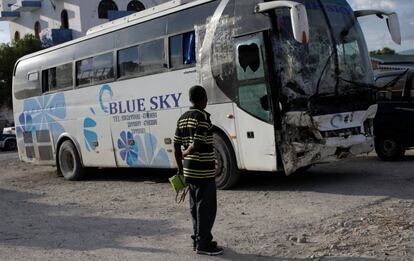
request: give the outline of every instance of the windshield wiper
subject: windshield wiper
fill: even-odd
[[[341,77],[339,77],[340,80],[351,84],[355,86],[355,87],[347,89],[348,90],[344,93],[349,93],[348,89],[349,90],[351,91],[358,90],[356,91],[371,90],[377,90],[377,87],[375,85],[359,82],[354,81],[345,79]]]
[[[347,89],[352,91],[357,90],[357,91],[366,90],[371,90],[378,91],[385,90],[389,88],[394,86],[402,77],[408,73],[409,69],[406,69],[405,71],[397,76],[392,80],[383,86],[381,87],[375,85],[364,83],[354,81],[350,80],[347,80],[341,77],[339,77],[340,80],[354,85],[355,87],[349,89]]]
[[[318,79],[316,89],[315,94],[313,94],[310,98],[314,97],[319,95],[319,90],[322,79],[329,64],[335,52],[335,50],[332,50],[331,53],[328,58],[324,66]]]
[[[392,80],[382,87],[376,87],[380,90],[387,89],[394,86],[400,79],[408,73],[409,69],[406,69],[405,71]]]

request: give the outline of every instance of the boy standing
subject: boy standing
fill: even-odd
[[[212,125],[210,119],[210,114],[203,110],[207,107],[207,95],[205,89],[200,86],[194,86],[189,90],[190,102],[194,105],[178,119],[174,141],[175,155],[177,163],[179,174],[183,174],[190,190],[190,207],[193,224],[193,247],[197,254],[212,255],[219,255],[223,253],[223,249],[217,246],[216,242],[212,241],[213,237],[211,231],[215,221],[217,206],[215,176],[215,157],[213,145],[213,138]],[[181,150],[184,146],[184,151]]]

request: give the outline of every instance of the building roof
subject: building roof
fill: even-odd
[[[371,59],[382,64],[402,64],[406,65],[410,64],[414,64],[414,55],[402,55],[397,54],[393,55],[371,55]]]

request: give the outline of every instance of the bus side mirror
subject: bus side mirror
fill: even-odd
[[[398,14],[394,12],[386,12],[379,10],[360,10],[354,12],[355,17],[360,17],[372,15],[375,15],[382,19],[386,16],[387,16],[386,22],[393,41],[397,44],[401,45],[401,34],[400,25],[399,21]]]
[[[398,17],[398,14],[394,13],[387,17],[387,24],[392,38],[394,42],[400,45],[401,45],[401,34],[400,25]]]
[[[307,44],[309,40],[309,26],[307,13],[305,5],[294,1],[270,1],[268,2],[260,3],[256,5],[255,9],[255,13],[261,13],[265,12],[279,8],[290,8],[290,13],[292,25],[292,29],[295,40],[303,44]]]

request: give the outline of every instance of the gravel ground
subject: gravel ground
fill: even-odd
[[[166,179],[174,173],[157,170],[128,170],[122,169],[90,171],[87,180],[80,182],[68,182],[56,176],[55,168],[29,165],[19,162],[16,153],[0,153],[0,260],[189,260],[414,260],[414,152],[403,161],[394,163],[382,162],[372,155],[331,164],[316,166],[303,175],[288,178],[281,175],[265,173],[246,173],[235,190],[218,192],[219,208],[214,231],[215,239],[226,249],[222,257],[204,257],[195,255],[190,246],[189,235],[191,231],[188,203],[177,205],[174,201],[174,194]]]

